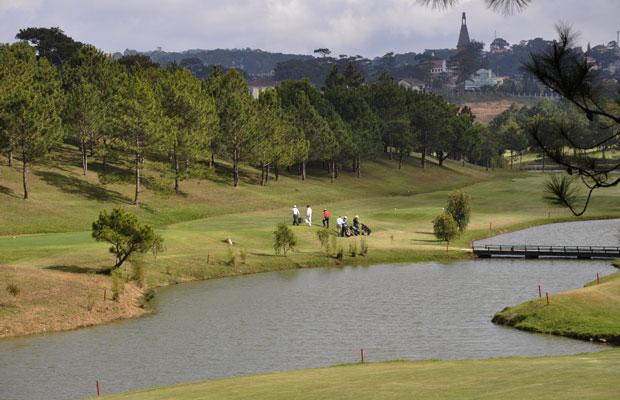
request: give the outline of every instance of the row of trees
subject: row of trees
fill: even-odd
[[[476,122],[470,110],[449,104],[439,96],[407,90],[400,87],[385,73],[377,84],[365,85],[363,75],[350,62],[342,72],[335,66],[326,80],[323,92],[316,89],[309,80],[285,81],[276,89],[262,92],[257,102],[251,95],[243,75],[233,68],[225,72],[215,66],[207,79],[201,81],[176,64],[160,69],[136,59],[118,63],[90,45],[84,45],[60,65],[53,65],[26,42],[0,45],[0,145],[12,164],[13,155],[20,157],[23,167],[24,198],[28,198],[27,171],[32,163],[51,154],[56,145],[64,141],[76,144],[80,150],[84,175],[88,174],[90,158],[96,158],[105,174],[111,164],[131,164],[135,175],[135,204],[139,203],[141,188],[141,172],[146,157],[169,165],[174,174],[174,188],[178,193],[181,180],[192,174],[193,167],[205,169],[213,167],[215,155],[231,161],[234,186],[239,185],[239,164],[246,161],[262,170],[261,184],[266,184],[272,169],[277,180],[281,170],[297,163],[302,180],[306,178],[306,164],[314,162],[325,164],[332,180],[337,179],[339,170],[348,160],[360,178],[362,161],[375,158],[383,151],[388,151],[391,159],[397,154],[400,168],[404,157],[414,150],[422,151],[422,166],[426,165],[426,154],[435,153],[441,165],[447,157],[479,162],[489,156],[489,131]]]

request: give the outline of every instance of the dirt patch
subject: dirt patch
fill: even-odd
[[[517,104],[520,108],[521,105],[508,100],[500,100],[498,101],[476,102],[467,103],[463,104],[471,108],[474,115],[476,115],[478,121],[484,124],[488,124],[495,116],[508,109],[513,104]]]
[[[109,276],[89,274],[80,274],[56,271],[21,268],[1,267],[0,272],[0,338],[6,337],[66,330],[89,326],[98,325],[115,320],[137,317],[150,312],[140,306],[141,289],[131,282],[127,282],[118,302],[111,300],[112,296],[111,280]],[[13,296],[4,289],[9,283],[19,287],[19,295]],[[104,302],[104,291],[106,298]]]

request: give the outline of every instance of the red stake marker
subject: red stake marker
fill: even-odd
[[[100,391],[99,382],[97,379],[96,383],[97,389],[97,394],[99,398],[100,395]]]
[[[548,306],[549,304],[549,299],[548,292],[546,292],[547,304]]]
[[[210,262],[210,254],[208,254],[207,263],[208,265]]]
[[[600,279],[598,271],[597,274],[597,284],[600,284]]]
[[[129,278],[129,274],[127,274],[126,281],[127,284]]]
[[[364,363],[364,352],[362,347],[361,352],[361,363]]]
[[[543,297],[542,296],[541,291],[541,285],[538,285],[539,291],[539,298]]]
[[[492,222],[490,222],[489,229],[492,230]]]

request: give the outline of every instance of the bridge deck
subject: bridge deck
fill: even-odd
[[[535,258],[544,257],[571,258],[589,259],[594,258],[620,258],[620,247],[598,246],[549,246],[527,245],[486,245],[482,246],[473,246],[473,252],[479,257],[492,257],[494,256]]]

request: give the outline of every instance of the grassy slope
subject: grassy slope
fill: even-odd
[[[255,184],[256,172],[246,167],[241,188],[232,188],[225,165],[219,169],[223,172],[208,181],[183,181],[180,196],[160,196],[146,189],[141,207],[131,206],[133,188],[131,184],[100,185],[94,171],[87,177],[81,176],[75,153],[68,150],[69,159],[63,165],[38,167],[30,178],[32,199],[24,202],[18,195],[21,185],[19,169],[3,167],[0,185],[0,233],[8,235],[0,239],[0,281],[17,283],[23,292],[14,300],[5,290],[0,290],[0,337],[90,325],[144,313],[137,305],[140,292],[130,281],[127,292],[121,299],[129,304],[120,311],[101,301],[103,289],[111,290],[109,279],[95,279],[89,272],[109,266],[113,259],[105,244],[94,242],[88,230],[100,209],[121,206],[139,215],[141,219],[157,226],[165,239],[167,250],[156,259],[147,257],[147,284],[154,286],[176,281],[210,278],[297,267],[427,260],[447,261],[471,256],[467,251],[471,240],[508,230],[547,222],[548,207],[540,202],[542,176],[495,171],[487,173],[481,169],[449,162],[444,169],[430,164],[426,170],[421,169],[417,158],[409,159],[402,170],[387,160],[363,164],[363,179],[356,179],[350,171],[344,171],[334,185],[317,169],[305,183],[292,174],[263,188]],[[368,239],[369,256],[352,258],[348,253],[342,262],[326,257],[315,237],[323,205],[331,209],[333,225],[337,215],[360,216],[374,231]],[[433,239],[431,221],[441,210],[451,189],[463,186],[472,195],[474,212],[468,232],[459,240],[455,240],[446,255],[445,244]],[[298,251],[285,257],[273,255],[272,232],[277,222],[290,220],[289,209],[294,202],[301,207],[309,202],[315,209],[315,225],[311,228],[304,226],[293,228],[299,242]],[[613,189],[598,193],[593,200],[589,217],[620,215],[620,193]],[[228,246],[221,241],[226,238],[232,238],[236,265],[228,266]],[[94,312],[87,312],[86,305],[89,292],[98,294]],[[359,239],[338,239],[346,254],[349,244],[362,245]],[[147,164],[147,176],[158,178],[160,173]],[[567,212],[553,211],[552,218],[567,218]],[[247,259],[241,259],[241,251],[247,252]]]
[[[558,357],[524,358],[508,358],[481,360],[397,362],[346,365],[324,368],[227,378],[148,389],[101,397],[108,399],[247,399],[259,400],[264,399],[442,399],[517,399],[536,398],[567,399],[616,399],[620,397],[620,388],[618,382],[620,363],[620,349],[597,353]]]
[[[556,334],[584,339],[596,339],[620,344],[620,288],[620,272],[602,278],[600,284],[595,281],[584,288],[551,295],[547,306],[546,298],[532,300],[496,313],[494,322],[513,326],[519,329],[531,331]]]

